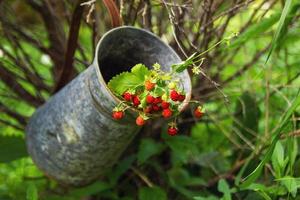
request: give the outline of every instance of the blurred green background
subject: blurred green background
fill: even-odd
[[[59,0],[0,0],[0,199],[55,200],[94,200],[103,199],[178,200],[193,199],[197,200],[232,199],[300,199],[298,192],[300,185],[300,162],[298,150],[298,137],[300,133],[299,115],[300,61],[300,3],[296,0],[195,0],[187,1],[117,0],[116,4],[124,25],[130,25],[146,29],[156,34],[172,46],[183,59],[195,52],[203,52],[219,41],[235,33],[240,33],[229,43],[219,45],[204,55],[205,59],[201,69],[207,75],[193,76],[193,97],[203,103],[207,112],[201,121],[196,121],[191,114],[192,110],[186,110],[179,120],[180,135],[172,138],[165,133],[167,127],[159,120],[145,127],[129,146],[118,163],[100,180],[91,185],[81,188],[73,188],[62,186],[46,177],[35,165],[27,154],[24,140],[26,123],[36,108],[44,103],[58,88],[58,83],[63,79],[68,81],[89,66],[92,61],[96,44],[103,34],[113,27],[109,13],[103,3],[112,1],[90,1],[82,5],[85,1]],[[67,46],[69,40],[77,44],[71,71],[66,78],[61,76],[66,59],[65,55],[73,47]]]

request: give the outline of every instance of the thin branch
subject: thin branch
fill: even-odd
[[[55,86],[54,92],[56,92],[62,88],[62,87],[68,83],[74,73],[74,69],[73,65],[74,55],[77,47],[77,43],[79,32],[81,20],[81,18],[83,14],[84,8],[81,4],[83,2],[82,0],[78,0],[72,17],[70,31],[69,29],[69,34],[65,58],[64,66],[59,75],[59,76],[56,87]]]
[[[146,184],[147,186],[152,187],[153,187],[154,184],[150,181],[148,177],[144,175],[141,171],[134,167],[131,167],[131,170],[137,175],[142,179],[140,180],[143,180]]]

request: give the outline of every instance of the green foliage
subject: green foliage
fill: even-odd
[[[297,194],[297,189],[299,186],[296,180],[296,178],[288,176],[285,176],[278,180],[282,183],[280,184],[283,184],[287,190],[292,196],[293,197],[295,198]]]
[[[22,137],[18,136],[4,136],[0,135],[0,163],[4,162],[8,162],[24,157],[28,155],[27,152],[24,139]]]
[[[286,35],[286,27],[288,26],[288,22],[291,22],[291,20],[288,20],[288,16],[289,12],[290,11],[292,6],[293,0],[286,0],[285,5],[281,14],[279,21],[278,27],[276,31],[272,40],[271,47],[268,55],[266,60],[266,64],[269,59],[272,53],[278,42],[279,38],[282,38],[285,33]]]
[[[38,200],[38,192],[36,186],[34,184],[30,184],[28,188],[27,187],[27,191],[26,200]]]
[[[198,54],[194,53],[183,62],[178,64],[175,64],[171,66],[173,72],[174,71],[178,73],[180,73],[187,69],[189,66],[193,65],[194,61],[197,56],[197,55]]]
[[[218,198],[214,196],[202,197],[198,196],[200,197],[194,197],[194,200],[218,200]]]
[[[121,95],[130,88],[134,86],[143,85],[144,81],[145,81],[145,77],[149,74],[149,69],[148,71],[147,67],[142,64],[136,64],[131,70],[131,72],[124,72],[112,78],[108,84],[109,88],[111,89],[119,95]]]
[[[229,47],[233,49],[239,47],[245,43],[246,42],[252,39],[257,37],[268,30],[279,20],[280,16],[279,14],[275,14],[271,16],[271,17],[263,19],[260,21],[256,23],[251,24],[251,25],[246,31],[241,34],[231,43]]]
[[[156,187],[144,187],[139,189],[139,200],[167,200],[167,196],[164,190],[160,188],[155,186]]]
[[[233,199],[231,197],[231,193],[228,183],[223,179],[221,179],[218,184],[218,190],[224,194],[222,198],[222,200],[229,200]]]
[[[282,176],[283,171],[285,168],[288,161],[288,156],[285,160],[284,157],[284,150],[283,146],[280,141],[278,141],[275,146],[272,157],[272,163],[275,173],[275,177],[279,178],[280,177]]]
[[[95,183],[86,187],[82,188],[76,189],[72,191],[70,196],[74,197],[79,199],[80,198],[89,196],[103,191],[111,188],[112,187],[108,184],[107,183],[98,181],[98,182]]]
[[[235,113],[234,115],[235,119],[233,125],[236,131],[237,131],[249,139],[251,139],[253,136],[257,134],[258,130],[260,111],[254,95],[247,91],[242,94],[242,96],[237,100],[236,104]]]
[[[147,161],[150,157],[158,154],[163,151],[165,147],[163,144],[155,142],[154,140],[150,139],[143,139],[140,144],[139,149],[137,156],[137,158],[138,164],[142,164]]]
[[[273,134],[274,135],[271,142],[270,146],[269,146],[267,151],[262,160],[256,168],[250,175],[246,177],[246,180],[242,183],[241,187],[243,188],[248,186],[256,180],[261,174],[264,166],[270,159],[272,155],[275,148],[277,142],[280,138],[280,133],[281,135],[282,131],[289,121],[290,118],[293,113],[299,105],[300,103],[300,97],[299,92],[298,92],[296,97],[292,104],[285,113],[281,119],[281,120],[278,127]]]

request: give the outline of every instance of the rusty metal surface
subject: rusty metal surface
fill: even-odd
[[[154,35],[146,31],[130,27],[120,27],[108,32],[101,40],[97,46],[95,58],[93,64],[51,98],[33,114],[26,129],[26,140],[29,153],[37,166],[49,176],[61,183],[67,185],[79,186],[88,184],[98,178],[116,163],[119,157],[139,130],[135,123],[135,114],[132,112],[127,112],[124,120],[120,121],[114,121],[111,117],[111,111],[118,101],[107,87],[106,82],[113,76],[123,71],[129,70],[135,63],[143,63],[149,66],[157,62],[166,67],[172,64],[180,62],[180,59],[173,50]],[[191,86],[190,79],[186,71],[180,78],[184,81],[184,87],[189,97],[191,92]]]

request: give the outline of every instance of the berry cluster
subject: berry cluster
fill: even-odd
[[[156,117],[162,117],[166,119],[173,119],[171,123],[169,123],[168,134],[173,136],[177,134],[178,130],[176,123],[176,117],[180,112],[183,103],[191,103],[186,101],[186,95],[184,91],[180,86],[180,79],[172,79],[173,74],[169,72],[164,72],[160,70],[160,66],[156,64],[153,69],[149,71],[145,77],[144,81],[140,84],[134,85],[128,88],[120,95],[120,99],[122,99],[122,101],[118,106],[113,109],[113,113],[112,115],[115,120],[119,120],[123,118],[125,114],[125,110],[131,107],[135,109],[139,114],[135,121],[138,126],[143,126],[148,119]],[[204,114],[202,109],[199,105],[194,112],[195,117],[200,118]],[[198,103],[194,100],[193,103]]]

